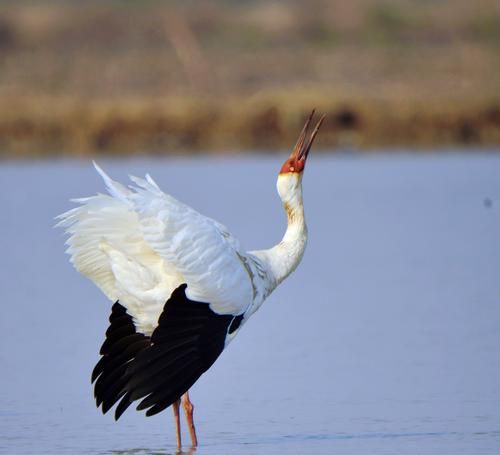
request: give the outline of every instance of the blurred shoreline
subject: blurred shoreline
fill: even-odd
[[[500,5],[493,0],[424,2],[405,0],[302,1],[242,2],[223,0],[200,3],[183,2],[94,2],[3,2],[0,6],[0,158],[20,158],[70,155],[184,153],[282,149],[292,145],[307,113],[314,107],[327,116],[318,144],[321,148],[430,147],[459,145],[490,146],[500,145]]]

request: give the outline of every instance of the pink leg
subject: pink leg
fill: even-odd
[[[174,419],[176,430],[177,449],[181,449],[181,440],[180,421],[179,410],[181,401],[180,399],[178,400],[172,404],[173,413],[174,415]]]
[[[188,391],[182,397],[182,401],[184,412],[185,412],[192,443],[192,448],[197,447],[198,444],[197,439],[193,416],[194,407],[191,401],[190,402]]]

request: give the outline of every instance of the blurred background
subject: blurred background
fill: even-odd
[[[141,1],[53,0],[37,1],[3,0],[0,4],[0,156],[9,157],[103,154],[140,154],[277,149],[291,146],[307,112],[314,107],[328,115],[318,142],[323,149],[353,147],[367,150],[384,146],[447,147],[455,145],[500,145],[500,3],[496,0],[272,0]]]

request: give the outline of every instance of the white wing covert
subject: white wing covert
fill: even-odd
[[[139,331],[145,334],[150,334],[154,328],[164,303],[170,294],[168,282],[165,278],[161,259],[147,244],[142,237],[137,215],[123,202],[113,197],[100,194],[89,198],[74,200],[82,205],[59,216],[59,226],[66,227],[66,232],[71,235],[66,242],[68,246],[67,253],[71,256],[70,260],[77,270],[96,284],[112,302],[119,300],[127,309]]]
[[[146,179],[131,178],[137,186],[130,198],[138,215],[142,233],[145,240],[151,247],[167,264],[171,264],[184,279],[188,286],[186,294],[190,300],[208,302],[212,310],[219,314],[242,314],[252,302],[252,286],[249,275],[240,259],[241,254],[238,242],[231,236],[223,225],[201,214],[170,196],[162,192],[150,177],[146,175]]]
[[[242,314],[252,302],[252,286],[248,273],[239,258],[239,245],[223,226],[211,219],[204,216],[161,191],[148,174],[146,180],[130,177],[136,186],[129,189],[109,178],[99,167],[95,165],[105,182],[111,196],[99,194],[88,198],[74,200],[82,205],[61,215],[59,225],[64,226],[70,235],[67,241],[71,261],[77,270],[90,279],[113,301],[119,300],[127,309],[139,331],[148,335],[154,330],[163,307],[173,290],[183,283],[187,283],[186,295],[193,301],[208,302],[212,310],[219,314]]]

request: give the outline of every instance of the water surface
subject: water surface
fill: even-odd
[[[192,389],[201,455],[244,454],[495,454],[500,453],[500,153],[450,154],[438,155],[312,156],[303,181],[310,239],[303,263],[263,306],[218,361]],[[99,291],[70,267],[64,252],[62,231],[53,229],[53,216],[71,207],[67,199],[103,191],[103,185],[88,161],[76,162],[3,163],[0,168],[1,237],[0,288],[2,314],[0,320],[0,453],[75,454],[174,453],[175,441],[170,410],[148,419],[131,408],[118,423],[96,411],[89,379],[107,324],[109,304]],[[284,229],[284,217],[273,185],[282,157],[226,158],[101,161],[102,166],[117,179],[149,171],[167,192],[227,225],[247,249],[264,248],[278,241]]]

